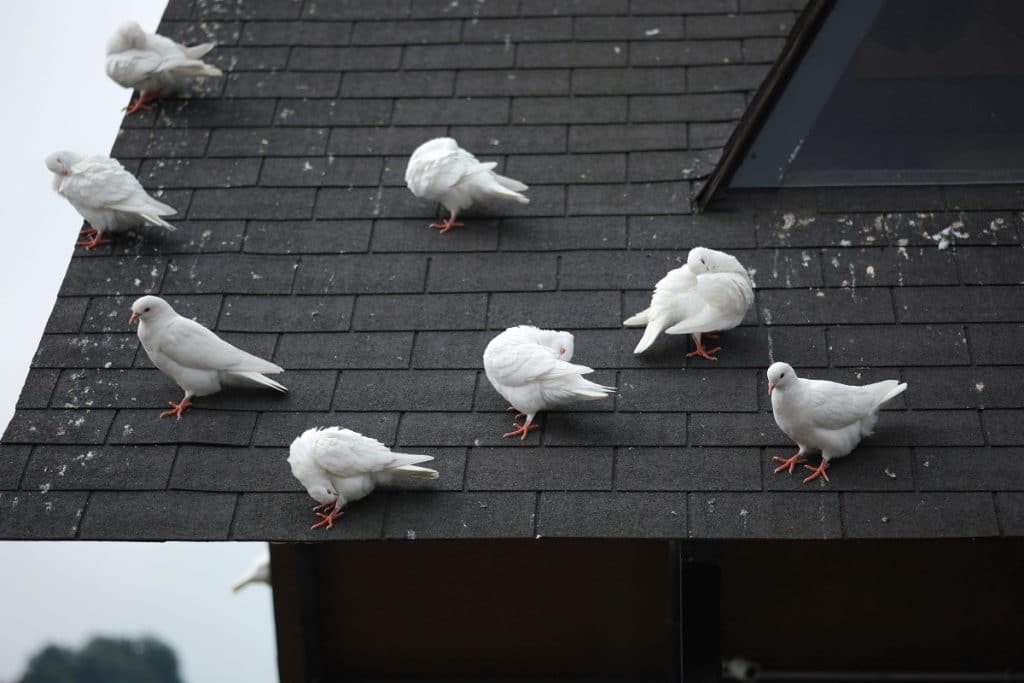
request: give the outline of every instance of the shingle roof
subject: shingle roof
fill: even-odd
[[[212,57],[229,75],[126,121],[112,152],[182,215],[176,234],[145,233],[73,259],[0,455],[0,538],[163,539],[298,539],[578,536],[805,538],[1024,535],[1024,373],[1020,188],[830,190],[729,196],[703,216],[690,215],[691,182],[706,175],[793,23],[799,0],[411,0],[209,3],[174,0],[159,31],[189,42],[219,40]],[[763,374],[770,354],[813,376],[860,382],[899,376],[911,389],[883,414],[875,437],[834,468],[831,486],[771,474],[770,456],[791,448],[772,421]],[[141,293],[157,293],[238,345],[285,366],[290,395],[238,391],[202,398],[180,424],[156,416],[179,389],[151,366],[128,325],[128,306]],[[682,339],[663,340],[641,358],[631,355],[640,331],[620,328],[623,317],[645,306],[652,284],[697,244],[729,250],[756,273],[757,301],[744,326],[724,334],[720,362],[685,361]],[[330,423],[346,426],[407,450],[433,453],[442,476],[409,492],[378,492],[353,507],[330,533],[309,531],[311,501],[289,474],[285,448],[302,429]],[[596,381],[619,386],[618,397],[540,416],[541,429],[524,443],[501,439],[511,419],[480,370],[483,346],[502,327],[527,322],[574,331],[577,361],[596,367]],[[425,226],[437,209],[403,188],[404,160],[418,143],[444,132],[529,185],[529,206],[506,206],[442,237]],[[928,236],[958,220],[970,236],[941,252]]]

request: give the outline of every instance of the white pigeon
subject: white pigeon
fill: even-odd
[[[285,371],[281,367],[244,351],[223,340],[201,324],[178,314],[166,301],[156,296],[146,295],[133,302],[129,324],[139,321],[138,336],[148,356],[157,368],[173,379],[186,392],[180,403],[168,402],[172,409],[161,413],[161,417],[175,415],[180,420],[182,415],[192,404],[191,397],[208,395],[219,391],[224,385],[265,386],[287,393],[286,387],[260,373],[276,374]]]
[[[717,332],[734,328],[741,323],[754,299],[752,283],[746,270],[735,257],[723,252],[696,246],[688,254],[687,263],[671,271],[656,284],[649,308],[625,320],[623,324],[629,327],[647,326],[633,354],[645,352],[663,330],[667,334],[690,334],[697,348],[686,357],[698,356],[710,360],[718,360],[714,355],[721,348],[706,349],[702,343],[702,335],[717,337]]]
[[[313,510],[322,520],[310,528],[332,528],[334,521],[343,514],[343,509],[347,504],[364,498],[379,484],[387,485],[397,477],[438,478],[439,472],[417,465],[434,459],[428,455],[394,453],[381,442],[348,429],[337,427],[329,427],[324,429],[310,428],[292,442],[288,459],[293,475],[319,504]]]
[[[803,481],[808,482],[820,476],[829,481],[826,471],[831,459],[846,456],[858,445],[862,438],[871,434],[882,406],[906,390],[908,385],[897,380],[886,380],[863,386],[854,386],[823,380],[805,379],[798,377],[791,366],[783,362],[775,362],[767,370],[768,388],[775,420],[780,429],[799,446],[798,452],[789,458],[775,456],[774,460],[781,463],[774,473],[787,469],[791,474],[796,464],[804,462],[804,455],[811,451],[820,451],[823,459],[817,468],[805,465],[813,473]]]
[[[575,401],[600,399],[615,391],[614,387],[602,386],[581,377],[594,371],[589,367],[570,363],[574,350],[574,336],[564,331],[544,330],[526,324],[505,330],[489,342],[483,356],[485,373],[495,390],[511,404],[510,410],[516,410],[525,420],[523,425],[513,422],[515,430],[504,434],[505,438],[519,436],[524,441],[530,430],[539,427],[532,423],[537,412]]]
[[[137,179],[116,160],[102,156],[86,156],[68,151],[58,151],[46,157],[46,166],[54,174],[53,188],[79,212],[90,226],[81,232],[91,240],[76,243],[88,249],[110,242],[102,239],[103,234],[126,230],[144,223],[162,227],[174,232],[175,227],[160,217],[176,214],[176,210],[148,195]]]
[[[416,196],[441,203],[450,213],[450,217],[444,222],[429,225],[444,233],[463,224],[454,222],[458,213],[476,202],[495,198],[527,204],[530,199],[519,193],[528,189],[527,185],[493,172],[497,162],[481,163],[468,151],[459,147],[455,139],[444,137],[430,140],[420,145],[411,156],[406,169],[405,180],[408,188]]]
[[[256,560],[246,573],[233,583],[232,588],[233,592],[238,592],[244,587],[251,584],[264,583],[269,585],[271,583],[270,568],[270,558],[268,553],[264,553],[256,559]]]
[[[147,108],[149,103],[181,88],[189,78],[224,75],[221,70],[204,62],[200,59],[216,46],[213,42],[187,47],[161,35],[146,33],[137,22],[127,22],[119,27],[107,43],[106,74],[121,86],[139,91],[140,96],[127,110],[128,115]]]

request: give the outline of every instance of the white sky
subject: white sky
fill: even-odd
[[[8,67],[4,77],[7,102],[3,116],[8,162],[4,165],[0,219],[9,238],[0,252],[0,314],[16,325],[4,335],[0,353],[0,431],[9,423],[31,359],[56,296],[82,221],[68,203],[53,192],[43,157],[59,149],[108,154],[130,94],[109,80],[102,69],[106,40],[119,23],[134,18],[148,30],[155,29],[166,0],[52,0],[48,2],[8,2],[0,9],[0,50]],[[190,683],[245,680],[249,683],[269,683],[278,680],[270,588],[253,585],[237,595],[230,593],[229,584],[247,569],[266,544],[141,543],[0,543],[0,604],[8,626],[0,640],[0,682],[18,679],[29,656],[49,641],[79,647],[92,634],[133,637],[150,633],[176,648],[184,680]]]

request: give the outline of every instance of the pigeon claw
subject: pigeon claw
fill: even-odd
[[[173,409],[165,411],[160,414],[161,418],[173,415],[176,416],[179,421],[186,410],[191,407],[192,403],[190,398],[184,398],[179,403],[175,403],[172,401],[167,402]]]
[[[439,229],[441,235],[449,231],[454,227],[462,227],[464,223],[455,222],[456,214],[452,213],[446,221],[442,223],[433,223],[428,226],[432,228]]]
[[[697,356],[712,361],[717,361],[718,359],[713,355],[719,351],[721,347],[715,347],[711,349],[707,349],[703,344],[698,344],[695,350],[685,355],[687,358]]]
[[[524,441],[531,430],[539,428],[539,425],[529,422],[525,422],[522,426],[514,422],[513,426],[517,428],[515,430],[504,434],[504,438],[511,438],[519,435]]]
[[[803,482],[807,483],[819,477],[819,476],[823,477],[826,482],[831,482],[826,472],[830,461],[823,459],[817,468],[804,464],[805,468],[812,471],[812,474],[804,479]]]
[[[152,107],[148,106],[160,97],[159,93],[143,92],[135,101],[123,109],[126,111],[126,116],[129,116],[141,110],[148,110]]]
[[[321,528],[325,528],[325,530],[329,530],[333,528],[334,521],[339,518],[344,514],[342,510],[338,508],[333,508],[329,513],[319,512],[318,513],[314,507],[315,514],[322,519],[310,527],[311,530]],[[318,508],[323,506],[317,506]]]
[[[774,473],[777,474],[786,469],[792,475],[797,464],[806,462],[801,453],[797,453],[787,459],[781,456],[773,456],[774,461],[781,463],[779,466],[774,469]]]
[[[508,412],[516,412],[516,420],[526,417],[526,414],[518,411],[518,409],[513,406],[509,406],[506,410]]]
[[[76,242],[76,246],[84,247],[88,251],[98,246],[106,244],[110,244],[110,240],[102,239],[100,233],[91,228],[87,229],[95,232],[87,233],[84,229],[82,234],[91,235],[90,239]]]

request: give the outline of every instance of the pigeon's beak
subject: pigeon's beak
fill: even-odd
[[[769,396],[771,395],[775,387],[775,383],[769,383],[768,388],[768,392]]]
[[[133,311],[129,319],[129,325],[130,325],[136,322],[139,318],[138,314],[134,312]]]
[[[566,352],[566,348],[564,347],[560,347],[560,350],[559,355],[564,355]]]

